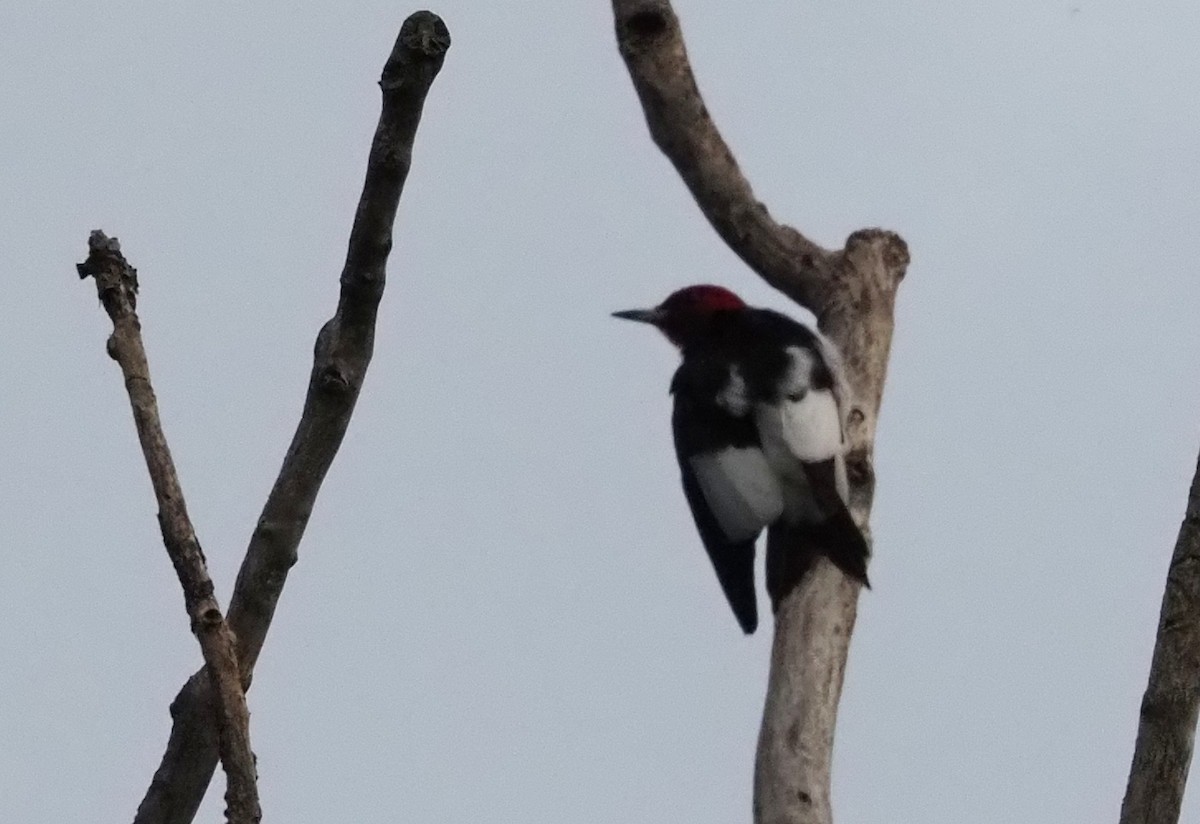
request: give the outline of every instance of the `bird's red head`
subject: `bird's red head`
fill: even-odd
[[[655,326],[675,345],[682,347],[706,332],[713,317],[720,312],[743,309],[747,306],[737,295],[725,288],[714,285],[694,285],[679,290],[673,293],[657,306],[651,309],[627,310],[613,313],[614,317],[648,323]]]

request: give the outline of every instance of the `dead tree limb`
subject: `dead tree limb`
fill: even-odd
[[[1192,755],[1200,703],[1200,466],[1198,462],[1167,576],[1147,688],[1141,704],[1139,725],[1127,788],[1120,815],[1120,824],[1171,824],[1178,822]]]
[[[159,508],[158,518],[165,546],[180,582],[192,630],[200,643],[209,683],[216,693],[215,707],[218,749],[227,777],[227,819],[230,824],[253,824],[261,820],[254,759],[249,738],[249,718],[232,632],[219,607],[203,553],[188,514],[178,476],[163,432],[136,309],[138,283],[135,269],[127,263],[116,240],[97,230],[90,235],[88,259],[77,267],[80,278],[94,277],[101,302],[114,325],[106,350],[121,368],[133,413],[136,429]]]
[[[352,229],[336,313],[321,329],[316,340],[314,362],[302,416],[278,476],[253,533],[231,599],[228,620],[237,640],[237,654],[243,683],[248,689],[254,668],[321,485],[346,432],[372,353],[377,308],[384,290],[386,263],[392,244],[392,227],[411,160],[413,143],[426,96],[441,67],[451,39],[447,28],[437,15],[426,11],[414,13],[404,23],[381,76],[382,110],[369,155],[365,182]],[[135,824],[185,824],[192,821],[209,784],[218,757],[211,727],[213,699],[202,670],[191,677],[171,704],[173,726],[164,756],[135,818]]]
[[[873,443],[893,329],[893,301],[910,259],[905,242],[892,232],[869,228],[852,233],[840,251],[825,250],[793,228],[775,222],[757,199],[710,116],[697,87],[688,59],[680,26],[669,0],[612,0],[617,41],[645,113],[652,138],[681,175],[705,217],[733,251],[766,282],[815,314],[821,330],[841,348],[854,398],[847,420],[850,509],[865,532],[874,492]],[[754,814],[757,824],[828,824],[831,820],[830,772],[836,715],[851,634],[855,622],[858,588],[826,561],[818,562],[777,611],[770,674],[755,770]]]

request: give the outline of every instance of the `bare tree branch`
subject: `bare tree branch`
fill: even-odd
[[[381,75],[382,111],[368,160],[366,177],[350,238],[336,314],[319,331],[304,410],[280,472],[253,533],[230,603],[229,623],[237,638],[237,653],[244,684],[249,687],[252,673],[322,482],[346,431],[372,354],[376,311],[385,286],[385,266],[392,244],[392,227],[410,165],[413,143],[426,96],[441,67],[450,43],[449,31],[438,15],[423,10],[406,19]],[[193,819],[208,785],[217,759],[211,732],[212,697],[201,671],[190,678],[171,705],[173,726],[166,753],[135,818],[135,824],[185,824]]]
[[[120,251],[119,242],[96,229],[89,238],[89,258],[77,267],[81,278],[94,277],[101,303],[115,326],[107,344],[107,352],[121,366],[138,436],[159,508],[158,518],[164,543],[181,584],[192,630],[200,644],[211,685],[215,688],[219,753],[227,775],[227,820],[232,824],[253,824],[261,819],[256,780],[255,763],[249,739],[249,717],[236,655],[234,637],[218,605],[206,562],[188,513],[177,473],[163,432],[136,309],[137,276]]]
[[[758,201],[712,119],[698,89],[688,58],[680,27],[669,0],[613,0],[618,44],[644,110],[652,139],[674,165],[712,226],[731,249],[768,283],[806,307],[818,302],[829,275],[827,252],[791,227],[775,223],[764,205]]]
[[[1200,466],[1198,462],[1167,576],[1148,684],[1140,707],[1140,720],[1128,784],[1120,815],[1120,824],[1171,824],[1178,821],[1193,750],[1200,703]]]
[[[874,489],[873,442],[891,342],[895,293],[910,261],[906,243],[894,233],[871,228],[853,233],[840,251],[827,251],[791,227],[776,223],[757,199],[709,115],[696,85],[677,18],[668,0],[612,0],[617,41],[642,104],[653,140],[678,170],[708,221],[725,241],[763,280],[817,315],[819,327],[841,349],[854,397],[847,421],[850,510],[866,532]],[[858,589],[829,563],[821,559],[780,606],[776,616],[771,668],[755,773],[755,821],[759,824],[830,824],[830,771],[836,716],[850,640],[856,617]]]

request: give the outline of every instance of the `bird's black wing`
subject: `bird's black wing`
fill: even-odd
[[[716,378],[712,365],[694,361],[681,368],[672,384],[672,392],[675,397],[673,420],[674,438],[684,491],[700,535],[726,597],[743,631],[750,635],[757,627],[757,613],[754,577],[755,544],[757,533],[747,539],[731,540],[727,537],[705,495],[693,464],[694,458],[732,447],[757,447],[757,433],[751,421],[734,417],[710,401],[710,382]],[[720,365],[719,370],[727,375],[727,367]]]
[[[746,634],[752,634],[758,625],[754,576],[755,539],[736,543],[728,541],[723,534],[701,491],[693,471],[684,459],[680,463],[684,491],[703,543],[711,560],[722,588],[740,626]]]
[[[745,321],[753,325],[761,349],[751,361],[759,370],[750,374],[752,389],[760,399],[757,419],[764,448],[779,463],[791,463],[784,475],[802,471],[805,483],[792,486],[792,495],[804,498],[802,504],[792,497],[793,515],[770,526],[767,542],[767,587],[775,607],[798,583],[816,555],[824,555],[850,577],[869,587],[866,567],[870,551],[864,536],[853,520],[846,503],[844,407],[849,397],[837,348],[806,327],[771,310],[757,310]]]

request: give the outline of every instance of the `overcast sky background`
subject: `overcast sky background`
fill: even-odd
[[[1085,824],[1117,818],[1166,570],[1200,441],[1199,99],[1196,2],[856,2],[678,0],[692,59],[710,110],[771,213],[832,248],[863,225],[898,229],[911,245],[877,447],[875,590],[863,596],[838,727],[834,805],[843,824]],[[401,208],[372,369],[345,443],[326,482],[255,676],[249,704],[268,822],[747,822],[771,627],[744,639],[720,595],[677,484],[666,387],[677,356],[651,332],[609,319],[610,310],[650,304],[688,282],[722,282],[753,302],[797,312],[750,273],[716,238],[651,140],[613,39],[608,3],[443,1],[454,44],[429,98]],[[154,518],[155,509],[119,373],[103,350],[110,323],[74,270],[93,227],[119,236],[142,281],[141,314],[164,423],[223,604],[300,412],[316,330],[330,314],[379,103],[375,81],[409,6],[384,3],[6,2],[0,5],[0,228],[7,239],[0,367],[0,695],[0,821],[129,821],[158,762],[169,729],[168,702],[201,659]],[[218,821],[224,780],[216,780],[199,820]]]

